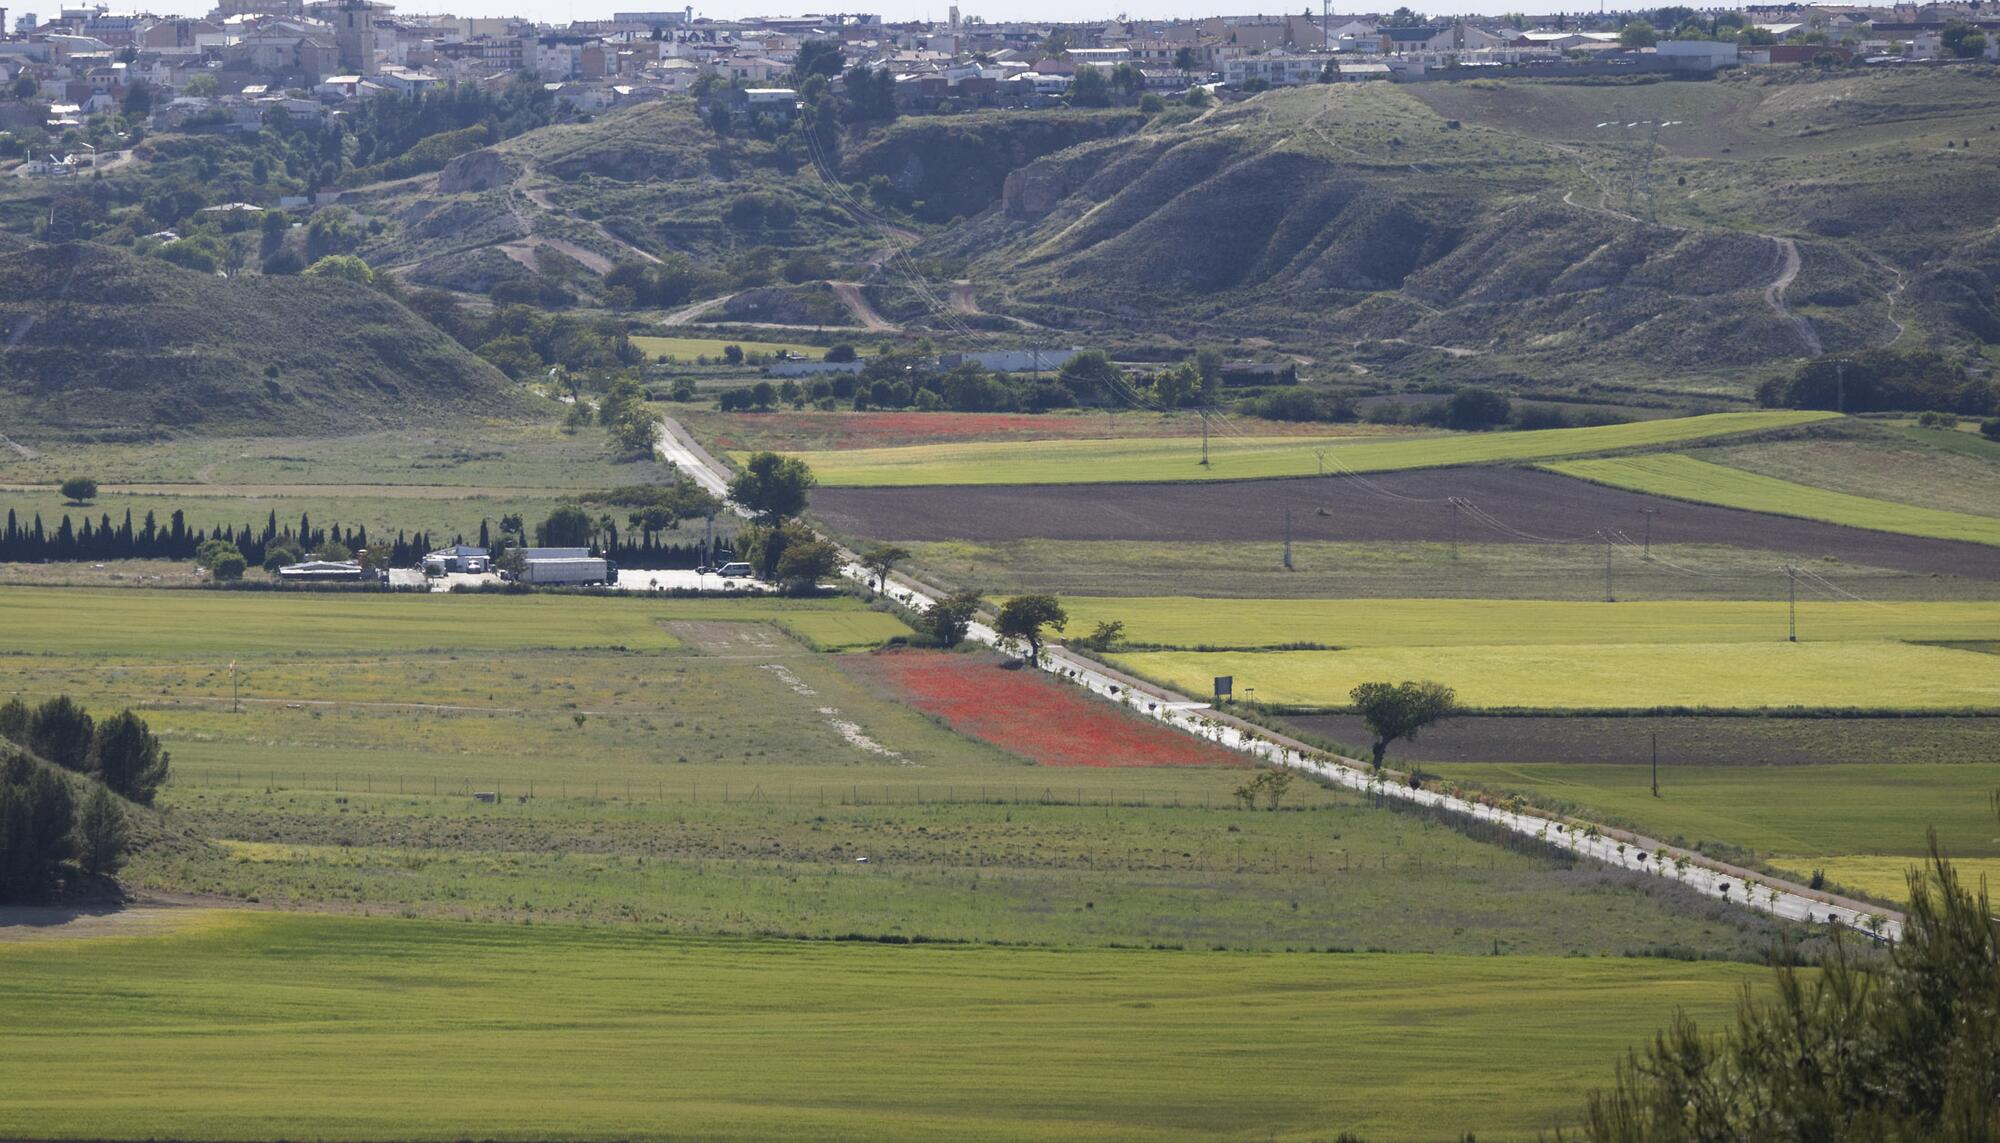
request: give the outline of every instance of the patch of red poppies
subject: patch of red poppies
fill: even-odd
[[[1246,762],[1232,752],[1147,721],[1028,668],[1007,669],[991,656],[908,651],[883,653],[850,660],[853,669],[892,690],[915,707],[944,720],[955,730],[1047,766],[1241,766]]]

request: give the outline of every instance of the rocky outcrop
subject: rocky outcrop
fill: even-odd
[[[495,152],[488,148],[462,155],[450,160],[439,174],[437,188],[440,193],[449,194],[484,191],[506,185],[514,180],[517,173]]]

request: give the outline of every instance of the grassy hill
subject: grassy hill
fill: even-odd
[[[0,422],[39,435],[125,439],[189,430],[301,433],[447,422],[477,415],[538,413],[542,409],[501,374],[389,297],[370,288],[327,279],[253,276],[209,277],[105,247],[71,243],[0,255],[0,327],[8,332],[0,360]]]
[[[1987,213],[1970,208],[2000,162],[2000,109],[1981,93],[1984,76],[1954,71],[1915,77],[1870,74],[1742,76],[1702,83],[1578,84],[1482,80],[1453,84],[1310,87],[1268,93],[1189,122],[1086,143],[1022,166],[994,209],[933,239],[926,250],[967,260],[989,308],[1071,328],[1138,328],[1205,339],[1254,336],[1390,376],[1723,394],[1803,356],[1892,344],[1974,346],[1999,330],[2000,241]]]

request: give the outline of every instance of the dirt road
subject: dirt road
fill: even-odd
[[[1786,294],[1801,270],[1802,261],[1796,242],[1788,237],[1764,235],[1779,246],[1781,256],[1779,274],[1765,289],[1764,296],[1767,303],[1782,318],[1792,325],[1808,354],[1818,357],[1823,351],[1821,341],[1808,319],[1789,308],[1786,301]]]

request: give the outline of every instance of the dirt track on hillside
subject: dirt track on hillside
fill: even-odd
[[[1469,543],[1553,541],[1592,543],[1600,530],[1617,529],[1637,541],[1645,526],[1644,508],[1658,509],[1652,521],[1652,541],[1661,544],[1721,544],[1888,569],[2000,580],[2000,549],[1978,544],[1919,538],[1664,499],[1528,469],[1480,467],[1343,477],[1210,483],[902,488],[820,488],[813,495],[814,512],[839,533],[893,540],[1003,541],[1021,539],[1167,541],[1266,540],[1289,507],[1295,541],[1448,541],[1454,536]],[[1454,510],[1449,497],[1462,497],[1506,526],[1507,532]]]

